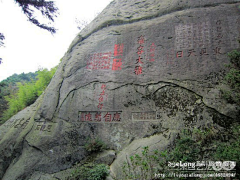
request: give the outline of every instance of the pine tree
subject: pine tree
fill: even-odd
[[[35,25],[52,33],[55,33],[56,31],[57,30],[53,27],[43,24],[40,23],[34,16],[35,11],[31,8],[33,7],[36,10],[40,11],[42,15],[52,22],[54,22],[54,18],[57,17],[57,13],[58,9],[55,5],[53,1],[39,0],[15,0],[16,3],[22,8],[23,12],[28,18],[28,20],[34,24]]]
[[[36,10],[40,11],[43,17],[46,17],[50,22],[54,22],[54,18],[57,17],[58,12],[58,8],[55,6],[54,1],[38,0],[15,0],[15,4],[16,3],[21,7],[23,12],[27,17],[29,21],[40,28],[48,31],[52,33],[52,34],[56,33],[56,29],[53,27],[49,26],[45,24],[42,24],[34,17],[35,11]],[[3,41],[5,38],[3,34],[1,32],[0,34],[0,47],[4,46],[4,42]],[[0,63],[1,65],[2,58],[0,58]]]
[[[4,36],[1,32],[0,35],[0,47],[3,46],[4,46],[4,44],[3,40],[6,38]]]

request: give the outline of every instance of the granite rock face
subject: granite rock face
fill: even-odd
[[[206,128],[214,127],[219,133],[233,123],[239,121],[239,107],[228,103],[220,97],[221,81],[224,74],[224,66],[228,61],[226,53],[240,46],[237,41],[240,33],[240,0],[217,0],[213,1],[205,0],[198,1],[186,0],[116,0],[111,2],[107,8],[74,39],[46,91],[34,104],[13,117],[0,127],[0,177],[4,180],[29,179],[49,179],[59,178],[59,173],[84,160],[88,155],[84,147],[89,138],[94,139],[98,138],[105,142],[108,148],[117,152],[121,151],[111,166],[112,174],[120,179],[121,175],[119,166],[126,156],[136,153],[144,146],[149,146],[150,150],[158,148],[163,150],[170,146],[181,129]],[[111,156],[105,156],[114,158],[114,151]],[[102,162],[107,161],[101,158]]]

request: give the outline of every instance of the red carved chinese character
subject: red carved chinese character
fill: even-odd
[[[123,49],[124,45],[122,44],[115,44],[114,49],[114,56],[119,56],[123,55]]]
[[[102,53],[98,53],[97,56],[97,58],[98,60],[102,58],[101,57]]]
[[[103,117],[105,118],[105,122],[111,122],[111,116],[112,116],[108,111],[107,114]]]
[[[141,35],[138,39],[138,43],[140,44],[144,44],[144,36]]]
[[[101,121],[101,112],[97,113],[95,115],[95,121]]]
[[[99,98],[99,102],[102,102],[103,101],[103,97],[101,95]]]
[[[94,64],[92,68],[93,69],[98,69],[96,64]]]
[[[150,53],[150,62],[156,61],[154,59],[155,55],[154,51]]]
[[[143,49],[144,47],[140,45],[137,49],[138,51],[136,52],[140,55],[145,51]]]
[[[103,90],[100,95],[101,96],[105,95],[105,91]]]
[[[104,104],[99,103],[98,108],[101,109],[102,109],[103,105]]]
[[[144,63],[140,60],[142,59],[139,55],[139,58],[135,60],[137,61],[136,64],[141,63],[142,64]]]
[[[107,53],[103,53],[103,59],[109,59],[111,55],[111,52]]]
[[[178,57],[176,58],[183,57],[183,51],[178,51],[176,55]]]
[[[201,57],[203,55],[210,55],[207,53],[207,49],[206,48],[202,48],[200,53]]]
[[[114,115],[112,122],[113,121],[120,121],[121,120],[120,113],[116,112]]]
[[[122,63],[121,59],[113,59],[112,71],[113,70],[121,70]]]
[[[136,66],[134,71],[136,75],[142,74],[142,67],[140,66]]]
[[[104,83],[101,87],[101,89],[105,89],[106,87],[106,85]]]
[[[193,49],[189,50],[188,51],[188,57],[192,56],[196,56],[195,53],[196,51]]]
[[[90,69],[89,65],[91,64],[88,62],[86,68],[86,69]]]
[[[92,117],[90,113],[89,111],[89,113],[85,115],[85,120],[88,121],[92,121]]]
[[[156,47],[154,43],[152,43],[152,45],[150,47],[150,52],[154,52],[155,51],[155,47]]]
[[[85,121],[85,117],[84,113],[81,113],[80,120],[81,121]]]

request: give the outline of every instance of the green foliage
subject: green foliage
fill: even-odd
[[[205,147],[205,146],[209,146],[213,141],[216,135],[212,128],[202,130],[195,128],[192,131],[192,135],[191,135],[187,133],[183,130],[180,134],[178,139],[176,140],[176,144],[174,149],[169,154],[168,160],[171,161],[180,162],[178,161],[187,162],[195,162],[203,159],[204,153],[206,154]]]
[[[230,141],[226,142],[221,142],[217,143],[217,147],[216,151],[213,156],[215,160],[226,161],[235,161],[237,165],[236,164],[237,173],[236,177],[239,178],[240,178],[240,141],[240,126],[238,125],[236,126],[235,126],[232,132],[232,138]]]
[[[106,147],[105,143],[101,140],[97,138],[95,139],[88,139],[87,142],[84,147],[85,147],[86,151],[90,152],[88,153],[100,152],[106,149]]]
[[[72,176],[67,179],[69,180],[105,180],[108,175],[109,175],[109,171],[106,165],[102,164],[93,164],[89,163],[76,168],[77,169],[74,169],[71,175]]]
[[[240,67],[240,51],[238,50],[234,50],[229,53],[228,52],[229,59],[230,57],[230,62],[237,68],[239,69]]]
[[[240,89],[240,70],[235,69],[231,68],[233,69],[230,69],[229,73],[225,76],[226,81],[227,81],[231,88],[235,91]]]
[[[2,119],[3,112],[7,110],[8,108],[8,103],[4,97],[7,96],[9,96],[17,93],[18,87],[17,88],[17,83],[25,83],[36,80],[37,73],[36,72],[34,73],[30,73],[24,74],[26,73],[18,74],[20,75],[15,74],[9,77],[1,82],[0,83],[0,119]],[[0,123],[1,125],[1,120]]]
[[[43,69],[43,70],[37,72],[38,76],[37,77],[38,80],[36,81],[35,86],[37,90],[37,94],[39,97],[46,88],[50,82],[52,78],[56,71],[57,67],[55,67],[53,68],[49,71],[47,69]]]
[[[234,50],[229,53],[228,54],[228,55],[230,59],[231,65],[228,66],[230,70],[229,71],[226,75],[225,78],[226,83],[230,86],[231,90],[221,90],[222,93],[222,97],[226,99],[229,103],[235,103],[240,104],[240,51],[238,50]]]
[[[18,82],[23,82],[21,83],[27,82],[32,80],[36,80],[36,76],[37,76],[36,72],[34,73],[31,72],[26,74],[24,73],[22,73],[18,75],[19,74],[14,74],[6,79],[0,82],[0,84],[3,83],[7,84],[5,85],[9,85],[13,86]]]
[[[106,178],[109,173],[107,167],[106,169],[106,165],[102,164],[98,164],[100,165],[97,165],[89,171],[89,178],[88,176],[87,180],[102,180]]]
[[[164,151],[155,150],[150,154],[148,147],[143,148],[142,154],[133,154],[128,161],[123,163],[122,167],[122,171],[124,175],[123,179],[133,180],[137,179],[140,180],[144,180],[153,179],[154,174],[165,173],[163,174],[168,174],[171,169],[168,169],[168,162],[188,162],[207,161],[211,160],[220,161],[236,161],[237,165],[236,169],[239,171],[240,169],[240,156],[239,152],[240,148],[240,127],[239,125],[234,129],[229,131],[229,134],[232,134],[230,141],[226,142],[220,141],[215,131],[211,128],[203,130],[197,129],[193,129],[191,136],[183,131],[179,134],[179,138],[175,142],[175,148]],[[239,179],[239,175],[237,172],[237,176]]]
[[[17,92],[9,95],[5,97],[5,99],[8,103],[9,108],[5,111],[4,110],[3,117],[1,123],[5,122],[8,119],[24,108],[30,105],[35,102],[35,101],[42,93],[45,89],[49,83],[56,70],[56,66],[55,68],[52,68],[49,72],[47,69],[39,70],[37,73],[37,81],[32,80],[31,82],[19,83],[17,83]]]
[[[147,146],[143,148],[142,152],[140,155],[136,154],[132,156],[130,156],[130,161],[126,162],[123,163],[122,170],[125,179],[136,179],[140,180],[153,179],[155,173],[159,173],[162,172],[166,173],[167,161],[167,151],[163,151],[161,152],[157,150],[155,150],[153,154],[149,154],[149,147]]]
[[[188,136],[183,136],[185,137],[182,137],[177,141],[175,149],[172,151],[170,160],[177,162],[181,161],[184,162],[193,162],[201,158],[199,157],[201,149],[201,148],[200,144],[197,144],[192,138]]]

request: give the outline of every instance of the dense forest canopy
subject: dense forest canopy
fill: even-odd
[[[17,89],[17,83],[23,83],[30,82],[32,80],[36,80],[37,72],[33,73],[31,72],[26,74],[24,73],[19,74],[14,74],[6,79],[0,82],[0,120],[1,120],[3,113],[8,107],[7,102],[4,97],[9,95],[12,94],[16,93]]]
[[[50,71],[46,69],[42,69],[35,72],[36,73],[31,73],[25,74],[23,73],[19,75],[15,74],[6,79],[1,82],[0,83],[0,124],[4,123],[9,118],[14,115],[21,110],[35,102],[36,99],[40,96],[47,86],[51,80],[55,72],[57,67],[53,67]]]

